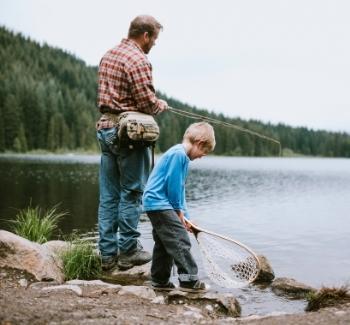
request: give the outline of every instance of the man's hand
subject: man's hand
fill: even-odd
[[[157,115],[165,111],[166,109],[167,111],[168,106],[167,102],[161,99],[159,99],[158,102],[159,106],[158,104],[158,108],[156,112],[154,113]]]

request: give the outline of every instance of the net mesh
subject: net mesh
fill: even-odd
[[[202,257],[204,267],[210,280],[221,287],[230,288],[238,288],[246,285],[255,279],[259,271],[259,266],[254,256],[247,250],[233,242],[201,232],[197,234],[197,239]]]

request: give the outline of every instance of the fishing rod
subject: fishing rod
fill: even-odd
[[[169,106],[168,105],[167,110],[175,114],[185,117],[204,121],[214,124],[230,128],[232,128],[237,130],[263,139],[274,143],[278,145],[279,151],[279,156],[281,156],[281,145],[280,141],[262,134],[242,127],[234,124],[222,121],[209,117],[207,117],[199,114],[177,109]]]

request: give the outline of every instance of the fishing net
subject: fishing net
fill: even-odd
[[[236,288],[244,286],[250,283],[257,277],[259,270],[259,264],[255,256],[245,248],[235,242],[211,235],[203,232],[200,232],[196,235],[202,257],[204,268],[210,280],[221,287],[230,288]]]

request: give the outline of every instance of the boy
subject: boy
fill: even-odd
[[[190,160],[201,158],[213,150],[215,146],[215,139],[213,127],[205,122],[190,124],[184,135],[182,144],[178,144],[170,148],[159,160],[150,176],[143,195],[143,206],[153,226],[154,245],[151,272],[153,289],[169,291],[175,288],[174,284],[169,281],[173,262],[176,264],[179,276],[180,290],[191,292],[206,292],[206,284],[198,280],[198,267],[190,252],[191,244],[186,229],[190,231],[183,217],[189,218],[187,211],[185,196],[185,184]]]

